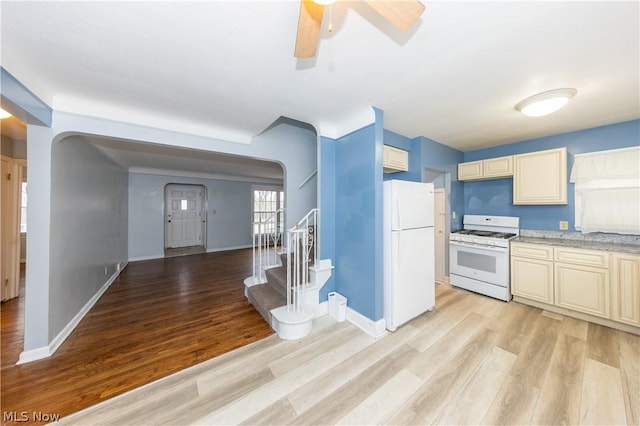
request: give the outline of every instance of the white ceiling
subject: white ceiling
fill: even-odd
[[[247,142],[281,115],[312,124],[323,133],[374,105],[384,110],[385,128],[410,137],[424,136],[463,151],[640,118],[640,2],[619,2],[469,2],[421,0],[427,6],[421,20],[407,33],[399,33],[364,3],[342,1],[333,5],[333,33],[323,32],[316,58],[297,61],[293,56],[299,1],[103,2],[0,2],[2,26],[2,66],[54,109],[243,142]],[[539,92],[562,87],[575,87],[579,92],[566,108],[545,118],[524,118],[513,107],[522,99]]]
[[[278,163],[231,155],[170,147],[145,143],[135,143],[131,141],[83,136],[85,140],[93,145],[119,165],[133,173],[152,174],[158,174],[198,178],[209,178],[240,181],[247,181],[270,184],[283,184],[283,168]]]

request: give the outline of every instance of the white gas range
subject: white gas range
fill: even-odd
[[[511,301],[509,259],[509,241],[519,235],[519,217],[495,216],[465,215],[463,219],[464,229],[452,232],[449,239],[450,253],[450,283],[455,286],[502,300]]]

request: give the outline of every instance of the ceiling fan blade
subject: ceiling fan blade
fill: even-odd
[[[401,31],[405,31],[412,27],[419,18],[425,9],[425,6],[418,0],[383,1],[375,0],[365,0],[365,2]]]
[[[325,7],[310,0],[301,0],[298,27],[294,55],[297,58],[309,58],[315,56],[319,37],[322,19]]]

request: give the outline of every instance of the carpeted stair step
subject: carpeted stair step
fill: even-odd
[[[265,273],[267,280],[267,284],[271,286],[273,289],[286,298],[287,278],[287,271],[285,266],[281,266],[274,268],[266,269]]]
[[[247,289],[247,297],[249,301],[258,311],[265,320],[271,326],[272,323],[270,310],[286,305],[286,297],[280,294],[269,285],[267,284],[260,284],[258,285],[252,286]]]

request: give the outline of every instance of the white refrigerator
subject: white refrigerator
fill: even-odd
[[[434,184],[396,180],[384,181],[383,201],[384,205],[383,216],[384,235],[383,240],[384,263],[383,267],[384,313],[386,328],[391,331],[421,314],[434,308],[435,304],[434,232]]]

